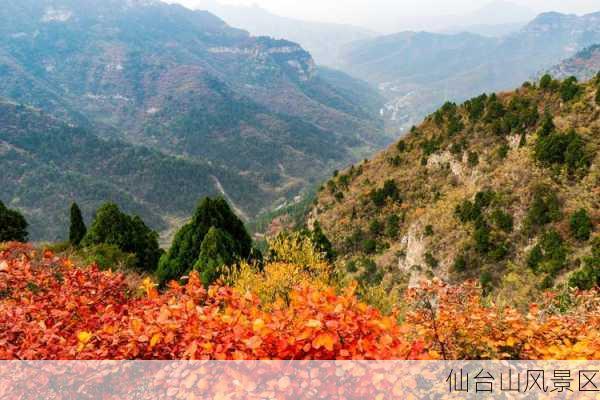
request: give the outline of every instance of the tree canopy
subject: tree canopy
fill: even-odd
[[[87,229],[84,222],[81,211],[79,207],[76,203],[73,203],[70,209],[70,221],[69,242],[74,246],[79,246],[81,242],[87,233]]]
[[[158,234],[146,226],[142,219],[137,216],[130,216],[124,213],[114,203],[108,203],[99,208],[94,219],[94,220],[82,242],[82,246],[91,246],[101,244],[107,244],[114,245],[124,252],[135,254],[137,260],[136,265],[139,269],[150,272],[155,272],[161,253],[158,243]]]
[[[0,201],[0,242],[16,241],[21,242],[27,242],[28,233],[27,230],[28,224],[24,216],[15,210],[9,209]]]
[[[252,240],[243,223],[235,214],[223,198],[207,198],[201,200],[191,221],[177,232],[170,250],[162,257],[156,275],[162,284],[170,280],[177,279],[189,272],[196,266],[201,267],[209,264],[214,265],[208,262],[207,255],[219,253],[222,260],[248,259],[252,250]],[[207,243],[204,247],[205,251],[204,259],[200,260],[204,241],[212,227],[216,230],[208,237],[212,243]],[[228,257],[224,257],[224,249],[228,249]],[[227,243],[213,243],[216,241],[223,241]]]

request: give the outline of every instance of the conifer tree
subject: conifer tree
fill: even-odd
[[[198,271],[205,286],[209,286],[221,275],[223,267],[231,265],[234,261],[235,247],[235,243],[232,237],[226,232],[218,228],[211,227],[204,239],[201,245],[200,254],[196,263],[194,269]]]
[[[222,233],[226,233],[231,240],[228,244],[231,250],[231,259],[248,259],[252,250],[252,240],[243,223],[235,214],[223,198],[206,198],[201,200],[191,222],[183,227],[177,232],[170,250],[161,258],[156,275],[160,283],[179,278],[187,273],[198,264],[203,242],[211,228],[219,229]],[[213,234],[213,239],[223,238],[224,235]]]
[[[0,200],[0,242],[16,241],[21,242],[27,242],[28,233],[27,230],[28,224],[25,218],[18,211],[9,209]]]
[[[69,242],[74,246],[79,246],[81,242],[87,233],[87,229],[83,220],[82,214],[79,207],[76,203],[72,203],[70,211],[70,221]]]
[[[132,217],[121,212],[116,204],[108,203],[99,208],[90,228],[82,241],[82,245],[86,247],[101,244],[105,244],[117,246],[123,252],[134,254],[137,260],[136,264],[139,269],[150,272],[155,272],[160,257],[162,253],[158,244],[158,234],[146,226],[144,222],[138,216]]]

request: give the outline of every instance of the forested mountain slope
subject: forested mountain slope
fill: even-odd
[[[23,211],[30,225],[30,237],[34,240],[64,240],[67,236],[70,201],[78,200],[88,218],[101,203],[112,201],[121,205],[125,210],[139,215],[154,228],[160,230],[168,229],[175,219],[188,215],[200,196],[219,194],[218,181],[235,202],[242,202],[244,198],[258,199],[264,196],[260,189],[242,177],[225,169],[206,163],[168,156],[147,148],[131,145],[114,139],[104,140],[85,129],[72,126],[34,109],[2,100],[0,106],[0,200]],[[261,208],[260,203],[246,202],[251,210]]]
[[[232,28],[214,15],[152,0],[42,0],[0,0],[0,95],[15,102],[33,106],[69,123],[89,129],[96,135],[152,148],[163,153],[227,170],[249,184],[256,186],[257,199],[245,193],[244,185],[230,187],[227,192],[238,208],[250,217],[278,202],[284,202],[322,179],[325,172],[358,159],[390,142],[382,134],[382,123],[379,116],[380,100],[375,91],[365,86],[363,90],[349,92],[348,88],[361,84],[343,75],[343,86],[339,87],[320,77],[311,55],[295,43],[263,37],[252,37],[247,32]],[[210,182],[210,176],[204,174],[201,179]],[[35,173],[33,164],[28,170]]]
[[[392,282],[407,279],[415,285],[420,278],[436,276],[452,281],[478,277],[487,288],[527,287],[548,287],[571,277],[572,273],[585,266],[591,245],[600,217],[600,174],[598,152],[600,145],[600,77],[586,84],[577,84],[572,78],[561,83],[546,76],[537,87],[527,83],[514,92],[480,96],[458,106],[450,102],[430,116],[403,139],[374,158],[341,172],[324,185],[308,220],[309,224],[319,223],[344,259],[348,270],[366,279],[378,276]],[[593,273],[587,270],[579,276]]]

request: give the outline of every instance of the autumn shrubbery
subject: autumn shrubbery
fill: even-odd
[[[185,286],[174,282],[161,294],[150,280],[145,280],[140,289],[132,289],[121,274],[99,271],[96,267],[78,268],[68,260],[59,258],[48,252],[41,255],[25,245],[11,244],[0,253],[0,359],[335,359],[365,359],[416,358],[421,356],[421,349],[404,338],[401,328],[391,316],[382,316],[378,311],[359,302],[350,288],[338,294],[333,289],[300,284],[289,292],[286,301],[276,301],[265,308],[255,293],[222,286],[212,286],[207,291],[194,271]]]
[[[49,252],[39,253],[29,246],[9,243],[0,250],[0,359],[437,359],[483,359],[494,358],[553,359],[600,358],[600,316],[598,312],[600,297],[596,292],[549,294],[541,304],[531,306],[528,313],[484,302],[479,287],[469,283],[454,288],[438,282],[426,283],[419,289],[410,290],[405,300],[403,317],[394,312],[387,316],[359,301],[354,292],[354,285],[336,289],[310,280],[312,259],[296,260],[308,264],[292,264],[288,261],[267,262],[264,269],[252,271],[251,279],[277,282],[277,275],[294,268],[307,276],[285,290],[285,295],[263,299],[260,290],[270,290],[266,284],[257,292],[251,285],[232,287],[217,285],[206,289],[194,271],[185,285],[172,283],[161,293],[149,278],[134,286],[123,275],[90,267],[82,268]]]

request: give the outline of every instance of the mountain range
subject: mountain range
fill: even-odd
[[[510,89],[586,47],[600,43],[600,13],[577,16],[551,12],[540,15],[517,32],[500,38],[486,37],[470,33],[442,34],[423,32],[404,32],[351,43],[342,54],[341,69],[378,86],[390,101],[386,106],[386,116],[403,129],[417,123],[427,114],[435,110],[446,100],[462,101],[479,93]]]
[[[376,37],[378,34],[367,29],[350,25],[305,21],[276,15],[256,5],[250,6],[223,4],[214,0],[187,0],[183,4],[196,10],[206,10],[220,17],[230,25],[249,31],[252,35],[265,36],[277,38],[284,38],[300,44],[304,48],[311,53],[317,64],[332,67],[337,66],[340,52],[343,47],[355,41]]]
[[[564,79],[574,75],[579,81],[586,81],[595,77],[598,72],[600,72],[600,43],[586,48],[578,52],[573,56],[556,65],[545,72],[557,78]]]
[[[317,68],[310,54],[294,42],[254,36],[230,26],[214,15],[152,0],[27,0],[21,1],[1,0],[0,5],[0,94],[5,112],[19,106],[18,124],[9,118],[0,127],[0,141],[9,152],[2,152],[0,167],[5,170],[14,164],[16,153],[23,171],[35,176],[36,184],[24,185],[20,174],[4,176],[3,202],[26,210],[26,215],[34,220],[33,239],[55,240],[61,235],[47,221],[63,218],[50,199],[64,196],[78,201],[79,194],[60,186],[65,180],[59,167],[93,149],[105,149],[105,158],[86,160],[99,162],[97,167],[78,165],[69,171],[104,187],[103,192],[88,190],[86,213],[101,199],[130,197],[126,203],[152,221],[155,228],[166,228],[179,215],[188,215],[195,198],[207,193],[222,192],[246,217],[252,217],[278,203],[285,203],[321,179],[327,171],[361,158],[392,140],[383,135],[383,124],[379,114],[382,100],[377,92],[364,83],[339,72]],[[178,174],[158,167],[166,163],[188,171],[181,176],[198,175],[188,184],[181,181],[166,191],[140,193],[148,188],[137,174],[156,171],[156,178],[148,177],[155,184]],[[40,138],[61,141],[71,152],[46,151]],[[101,171],[114,157],[124,160],[119,171]],[[46,120],[49,129],[27,130],[27,125],[39,126],[38,122],[28,122],[29,116],[33,121]],[[36,193],[49,200],[34,207]],[[67,132],[63,138],[48,134],[57,130]],[[177,198],[168,208],[164,202],[170,197]],[[120,173],[123,178],[120,185],[114,185]],[[227,179],[217,171],[226,172]]]

